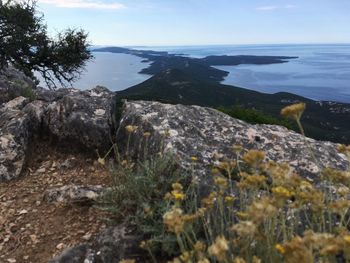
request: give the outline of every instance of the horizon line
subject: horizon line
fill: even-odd
[[[260,45],[258,46],[267,45],[350,45],[350,42],[309,42],[307,43],[259,43],[237,44],[153,44],[155,45],[149,44],[145,45],[139,44],[132,45],[132,44],[123,45],[113,44],[103,45],[105,44],[91,44],[91,46],[112,47],[190,47],[211,46],[249,46]]]

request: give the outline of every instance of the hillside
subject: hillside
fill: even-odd
[[[324,140],[329,140],[335,142],[350,143],[350,104],[331,102],[318,102],[293,94],[282,92],[274,94],[266,94],[246,89],[203,80],[179,69],[170,69],[157,74],[144,82],[117,93],[118,99],[142,100],[150,100],[159,101],[167,103],[207,106],[216,108],[220,106],[228,106],[239,105],[243,107],[256,109],[272,115],[279,118],[280,109],[289,104],[296,102],[305,102],[307,105],[307,109],[303,118],[307,135],[314,138]]]

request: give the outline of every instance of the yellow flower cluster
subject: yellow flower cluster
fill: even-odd
[[[183,213],[182,209],[178,208],[174,206],[170,211],[166,212],[163,216],[163,222],[166,226],[168,231],[171,232],[172,232],[178,235],[179,234],[183,231],[184,226]]]
[[[185,189],[179,184],[173,184],[173,189],[169,194],[169,200],[175,203],[174,207],[164,214],[163,220],[169,232],[176,233],[181,254],[171,262],[187,263],[232,262],[242,263],[249,262],[257,263],[268,262],[302,263],[321,262],[334,262],[329,260],[341,256],[344,262],[350,262],[350,234],[347,228],[350,222],[350,172],[325,169],[320,176],[325,181],[318,185],[298,175],[288,164],[265,161],[265,154],[260,151],[250,150],[243,155],[242,162],[238,160],[222,162],[213,169],[213,189],[207,196],[193,203],[189,203],[195,194],[189,194],[187,188],[188,197],[184,200],[181,195]],[[290,108],[288,114],[297,114],[303,107],[299,106]],[[238,170],[237,176],[233,177],[231,172],[233,167]],[[197,228],[201,229],[202,236],[198,237],[195,232]],[[191,213],[184,213],[189,207],[191,207]],[[241,167],[248,168],[242,171]]]
[[[243,161],[249,165],[257,168],[264,160],[266,155],[265,154],[263,151],[253,150],[249,150],[242,158]]]
[[[185,200],[186,196],[183,192],[183,186],[179,183],[176,183],[172,184],[172,186],[173,190],[169,193],[167,193],[165,197],[166,200],[181,201]]]
[[[226,257],[226,253],[229,249],[229,247],[228,242],[224,236],[218,236],[215,241],[208,249],[208,253],[213,256],[219,261],[223,261]]]
[[[306,104],[304,103],[297,103],[299,104],[294,104],[283,108],[281,111],[281,115],[287,118],[296,119],[294,120],[299,120],[301,117],[306,107]]]
[[[127,125],[125,128],[125,130],[129,133],[134,133],[138,128],[138,126],[131,125]]]

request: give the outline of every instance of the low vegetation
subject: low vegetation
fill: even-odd
[[[350,221],[349,211],[350,205],[350,171],[323,170],[319,175],[320,180],[314,182],[297,175],[289,165],[266,160],[264,152],[253,150],[247,151],[239,146],[233,146],[232,150],[237,158],[218,163],[213,167],[211,179],[212,185],[209,193],[203,194],[201,181],[194,174],[182,176],[171,156],[159,156],[139,164],[133,164],[128,160],[121,161],[119,167],[111,169],[115,185],[107,198],[110,208],[123,217],[132,218],[131,222],[146,236],[140,246],[148,251],[153,261],[181,263],[196,262],[200,263],[223,262],[245,263],[274,262],[299,263],[322,262],[350,262],[350,233],[348,228]],[[282,113],[285,117],[295,120],[303,133],[300,120],[306,104],[301,103],[283,108]],[[338,149],[350,160],[350,146],[342,146]],[[136,262],[132,259],[126,259],[121,262]],[[136,127],[126,127],[132,132]]]
[[[253,109],[245,108],[239,105],[235,105],[231,107],[224,107],[222,106],[218,108],[218,110],[232,117],[254,124],[265,124],[278,125],[286,127],[290,129],[292,128],[292,126],[290,122],[286,120],[277,118],[270,115],[261,111],[260,111]]]

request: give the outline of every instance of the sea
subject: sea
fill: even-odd
[[[306,44],[301,45],[229,45],[207,46],[141,46],[127,47],[142,50],[167,51],[172,54],[180,54],[191,57],[200,58],[212,55],[263,55],[294,56],[299,57],[283,64],[261,65],[214,66],[230,73],[222,83],[241,87],[266,93],[289,92],[316,100],[324,100],[350,103],[350,44]],[[125,89],[142,82],[152,76],[138,73],[150,65],[142,59],[133,55],[106,53],[93,53],[95,59],[88,64],[80,80],[73,84],[75,88],[86,89],[98,85],[102,85],[116,91]]]

